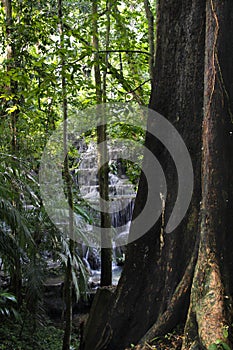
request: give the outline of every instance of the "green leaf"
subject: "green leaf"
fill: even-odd
[[[16,320],[20,323],[24,322],[23,321],[21,316],[18,311],[13,308],[11,310]]]
[[[76,205],[74,205],[75,212],[82,216],[90,225],[92,222],[92,220],[85,210],[83,210],[80,206]]]
[[[157,337],[154,338],[150,340],[150,344],[151,343],[161,338],[157,336]]]
[[[222,342],[221,345],[224,350],[231,350],[231,349],[228,344],[227,344],[224,342]]]
[[[211,344],[208,348],[208,350],[215,350],[220,349],[221,346],[221,349],[227,350],[231,350],[231,349],[228,344],[224,342],[220,339],[218,339],[214,342],[216,343]]]
[[[226,338],[227,339],[229,334],[228,331],[228,326],[226,326],[225,328],[224,326],[223,333],[224,338]]]
[[[9,300],[13,302],[17,302],[17,301],[14,295],[11,294],[6,292],[2,292],[1,294],[0,292],[0,298],[7,298],[5,299]]]
[[[10,114],[17,110],[17,106],[15,104],[14,106],[7,108],[6,111]]]
[[[218,350],[218,348],[216,344],[211,344],[210,346],[209,344],[208,350]]]

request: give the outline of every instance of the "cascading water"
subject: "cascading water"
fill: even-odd
[[[134,187],[121,169],[116,174],[109,172],[109,204],[111,208],[112,225],[114,229],[115,233],[113,241],[113,283],[117,284],[121,271],[121,267],[117,265],[123,261],[125,252],[122,246],[126,244],[130,226],[133,211],[135,195],[136,195]],[[81,196],[83,200],[86,200],[94,205],[98,206],[99,196],[99,190],[97,172],[98,172],[96,150],[96,145],[92,142],[88,147],[84,149],[83,156],[81,152],[81,159],[78,170],[77,181]],[[85,249],[85,255],[82,256],[85,263],[91,271],[90,283],[98,284],[100,279],[100,269],[92,269],[92,266],[89,261],[93,259],[93,248]],[[109,150],[109,156],[112,164],[118,161],[119,150],[114,150]],[[100,215],[95,213],[97,221]]]

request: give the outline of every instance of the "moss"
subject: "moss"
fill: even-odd
[[[187,228],[188,231],[192,231],[197,228],[198,213],[197,209],[194,205],[188,219]]]

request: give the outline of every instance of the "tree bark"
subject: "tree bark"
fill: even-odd
[[[100,117],[101,119],[100,123],[97,127],[97,141],[98,161],[98,165],[99,173],[98,171],[99,190],[100,198],[105,201],[100,203],[101,228],[105,229],[101,233],[101,286],[107,286],[112,284],[112,260],[111,235],[107,236],[105,233],[106,228],[111,229],[111,218],[108,211],[109,191],[108,185],[109,181],[108,152],[106,141],[107,141],[107,129],[104,118],[104,105],[103,108],[103,112]],[[105,99],[106,87],[103,95],[102,82],[100,70],[100,66],[98,30],[98,0],[93,0],[92,4],[93,26],[93,46],[95,51],[94,56],[94,69],[95,75],[96,97],[97,104],[101,104]],[[105,84],[106,86],[106,82],[104,79]]]
[[[3,7],[5,11],[6,19],[6,44],[7,42],[6,51],[6,57],[8,61],[6,67],[7,72],[10,72],[17,64],[17,59],[14,40],[12,36],[12,27],[13,23],[12,10],[12,0],[2,0]],[[17,138],[17,122],[19,113],[17,104],[20,102],[17,99],[17,82],[10,79],[10,85],[5,88],[9,91],[9,93],[13,95],[13,106],[17,105],[17,109],[10,114],[10,118],[11,120],[10,124],[11,132],[11,149],[15,155],[18,151]]]
[[[144,0],[144,6],[148,24],[148,40],[150,52],[149,66],[150,70],[150,75],[151,81],[153,80],[153,76],[155,59],[155,28],[154,24],[155,20],[151,6],[149,0]]]
[[[12,34],[13,19],[12,12],[12,0],[2,0],[3,7],[5,12],[6,20],[6,26],[5,24],[6,31],[5,35],[6,43],[6,57],[7,61],[6,68],[6,74],[10,73],[17,65],[17,57],[15,47],[15,43]],[[21,257],[19,253],[16,253],[14,257],[14,268],[11,280],[11,286],[12,290],[16,296],[18,308],[22,302],[22,276]],[[17,141],[17,123],[19,111],[17,106],[16,110],[9,114],[10,123],[11,139],[11,146],[9,150],[14,156],[17,156],[19,151]],[[18,89],[17,82],[10,79],[9,85],[5,87],[6,91],[13,96],[12,102],[14,106],[19,104],[18,97],[17,99]],[[19,234],[16,227],[12,233],[18,241],[20,241]],[[13,202],[13,206],[18,207],[20,202],[15,198]],[[5,101],[6,109],[8,107],[12,107],[9,102]],[[14,174],[16,169],[13,169]]]
[[[233,28],[232,22],[233,10],[233,5],[231,1],[225,1],[207,0],[206,5],[206,30],[205,63],[204,112],[202,139],[203,146],[202,157],[202,198],[199,253],[192,288],[190,307],[185,329],[185,338],[182,349],[189,349],[193,342],[207,348],[219,339],[226,343],[231,341],[224,336],[224,331],[231,325],[231,318],[230,314],[232,289],[232,271],[232,262],[230,262],[230,253],[232,249],[232,217],[228,215],[230,207],[232,208],[232,165],[232,153],[233,145],[230,131],[232,127],[232,79],[232,75],[233,40],[229,35]]]
[[[74,252],[74,213],[73,198],[71,177],[69,171],[68,144],[68,135],[67,130],[68,112],[67,89],[67,85],[65,75],[65,62],[64,53],[62,52],[60,57],[62,70],[61,72],[62,88],[62,96],[63,118],[63,138],[64,160],[64,179],[67,196],[69,207],[69,222],[68,229],[69,253],[67,257],[67,261],[65,273],[64,289],[65,303],[65,328],[64,332],[62,350],[69,350],[70,348],[71,337],[72,327],[72,287],[73,283],[72,276],[72,267]],[[63,5],[62,0],[58,0],[58,16],[59,22],[60,44],[61,49],[64,49],[64,41],[63,18]]]

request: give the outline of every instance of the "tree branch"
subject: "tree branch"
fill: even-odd
[[[144,6],[148,23],[148,38],[150,50],[150,63],[149,61],[150,69],[150,74],[152,80],[153,78],[153,71],[155,60],[155,34],[154,21],[154,17],[149,0],[144,0]]]

